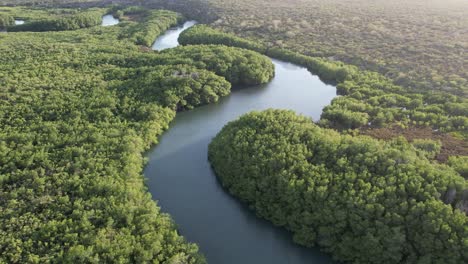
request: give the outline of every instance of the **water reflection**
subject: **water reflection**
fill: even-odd
[[[119,19],[115,18],[110,14],[109,14],[102,16],[102,26],[111,26],[115,25],[119,23]]]

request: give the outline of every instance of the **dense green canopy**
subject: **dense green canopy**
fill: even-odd
[[[130,80],[123,82],[120,87],[119,92],[122,96],[131,97],[143,102],[150,103],[157,103],[162,106],[177,110],[191,109],[197,106],[218,101],[219,97],[227,95],[230,93],[231,84],[222,77],[217,75],[212,72],[191,66],[181,65],[162,65],[160,66],[145,68],[138,68],[130,74]]]
[[[147,53],[137,57],[129,57],[125,54],[112,56],[105,54],[99,55],[94,59],[101,63],[107,63],[116,64],[122,67],[144,67],[160,65],[192,65],[198,68],[211,71],[224,78],[234,85],[249,85],[265,83],[272,79],[274,75],[274,66],[270,59],[264,56],[252,51],[237,48],[218,45],[193,45],[189,46],[181,46],[163,51],[157,56],[151,53]]]
[[[256,52],[303,65],[326,81],[336,83],[340,95],[323,112],[319,125],[341,129],[384,126],[390,124],[431,126],[442,131],[454,131],[466,137],[468,129],[468,103],[466,99],[442,92],[421,93],[406,90],[379,74],[360,70],[356,67],[267,46],[199,25],[185,32],[179,40],[187,46],[156,52],[148,50],[158,34],[184,20],[180,14],[163,10],[151,10],[140,7],[101,9],[33,9],[12,7],[0,9],[0,28],[9,27],[9,34],[0,34],[0,213],[0,262],[13,263],[146,263],[204,263],[196,245],[188,243],[178,233],[170,217],[162,212],[146,191],[141,173],[144,162],[143,153],[154,143],[179,111],[214,102],[229,93],[232,85],[250,85],[268,82],[274,76],[274,66],[268,58]],[[354,137],[323,128],[291,112],[270,110],[265,112],[249,114],[227,125],[213,141],[209,149],[209,158],[223,185],[251,206],[261,216],[292,231],[296,242],[308,246],[319,245],[339,260],[357,263],[433,262],[454,263],[468,262],[468,219],[461,211],[468,203],[467,176],[466,157],[451,157],[448,163],[452,168],[427,161],[441,148],[438,142],[419,140],[411,145],[401,139],[386,143],[365,137]],[[122,19],[120,25],[104,28],[98,26],[104,13],[112,13]],[[13,27],[14,17],[25,19],[27,24]],[[24,31],[56,31],[37,33]]]
[[[255,52],[243,49],[216,45],[197,45],[193,46],[182,46],[164,51],[158,59],[158,63],[174,63],[172,58],[179,58],[175,63],[193,64],[198,67],[205,68],[214,72],[219,75],[224,77],[233,84],[246,85],[251,85],[265,83],[272,79],[274,75],[274,67],[270,59]]]
[[[309,119],[284,110],[269,110],[262,112],[252,112],[226,125],[209,145],[209,159],[221,183],[235,196],[246,202],[260,216],[293,232],[295,241],[303,245],[310,246],[317,244],[340,261],[359,263],[462,263],[468,262],[468,216],[453,206],[464,197],[462,191],[468,188],[467,182],[457,173],[446,166],[433,164],[403,139],[388,142],[378,141],[369,137],[341,135],[335,131],[318,127]]]
[[[24,31],[34,31],[38,32],[43,31],[50,31],[73,30],[101,25],[102,21],[102,17],[104,14],[105,10],[101,9],[91,9],[84,12],[81,12],[56,18],[40,19],[42,20],[33,21],[20,25],[13,26],[7,29],[11,32]]]
[[[0,14],[0,29],[4,29],[8,27],[9,26],[14,25],[15,21],[13,17],[7,14]]]
[[[262,55],[234,48],[210,46],[185,48],[159,53],[135,45],[139,36],[150,34],[145,30],[150,29],[154,37],[181,19],[175,12],[145,10],[138,21],[127,20],[113,27],[91,27],[73,31],[8,33],[0,35],[0,156],[0,262],[15,263],[204,263],[204,258],[199,255],[197,246],[183,240],[169,216],[161,212],[145,188],[142,173],[144,162],[143,152],[156,142],[159,135],[166,129],[178,110],[189,109],[199,105],[214,102],[230,92],[231,83],[227,81],[260,83],[269,80],[273,73],[273,66]],[[21,13],[29,9],[7,9],[32,21],[43,19],[41,12]],[[203,60],[187,57],[188,49],[204,56]],[[219,75],[212,70],[222,64],[227,65]],[[129,15],[126,8],[122,15],[123,19]],[[151,26],[160,23],[156,30]]]
[[[220,31],[214,29],[206,25],[200,24],[196,25],[181,33],[178,40],[181,45],[200,44],[217,44],[230,46],[234,46],[257,51],[264,54],[268,49],[263,45],[256,42],[247,40],[228,33],[224,33]]]

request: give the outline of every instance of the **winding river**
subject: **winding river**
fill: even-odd
[[[276,68],[275,78],[268,84],[233,90],[231,95],[223,98],[218,103],[204,106],[185,112],[178,113],[168,130],[160,137],[160,143],[151,150],[148,155],[149,161],[144,171],[149,190],[164,212],[169,213],[177,224],[180,232],[187,240],[198,244],[201,252],[205,255],[209,263],[239,264],[262,263],[274,264],[331,263],[330,257],[316,249],[307,249],[293,243],[291,235],[286,231],[256,217],[255,213],[227,193],[221,186],[213,173],[207,160],[207,148],[210,141],[226,123],[250,111],[270,108],[289,109],[318,120],[323,109],[336,95],[335,87],[322,83],[318,77],[311,74],[304,68],[285,62],[273,60]],[[190,20],[182,26],[168,31],[156,40],[153,49],[159,50],[178,46],[177,38],[182,31],[196,23]]]

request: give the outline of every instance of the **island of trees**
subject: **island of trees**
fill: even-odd
[[[307,118],[285,110],[269,110],[262,112],[251,112],[227,124],[209,145],[209,159],[221,183],[232,194],[248,204],[259,216],[293,232],[295,241],[306,246],[318,245],[337,260],[352,263],[466,263],[468,259],[468,217],[460,208],[468,198],[468,185],[466,180],[448,166],[434,164],[416,149],[423,145],[423,141],[413,146],[402,138],[387,142],[380,141],[364,136],[343,135],[332,130],[320,127]]]

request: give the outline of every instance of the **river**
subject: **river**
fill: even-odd
[[[283,229],[273,226],[270,222],[257,218],[254,213],[224,190],[217,180],[207,159],[207,150],[209,142],[226,123],[250,111],[270,108],[291,109],[317,120],[323,109],[336,95],[336,88],[325,84],[304,68],[289,63],[273,60],[276,70],[274,79],[268,84],[232,90],[232,94],[221,99],[218,103],[204,106],[189,111],[178,113],[168,129],[160,138],[160,143],[148,152],[149,161],[144,172],[149,190],[164,212],[169,213],[175,221],[181,234],[189,241],[197,243],[209,263],[238,264],[262,263],[275,264],[332,263],[331,258],[317,249],[308,249],[292,243],[292,235]],[[159,50],[178,46],[177,37],[181,32],[196,22],[190,21],[180,27],[169,30],[155,41],[153,49]]]

